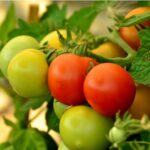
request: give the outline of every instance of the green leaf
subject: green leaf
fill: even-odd
[[[142,0],[136,0],[138,1],[138,5],[141,6],[143,6],[150,7],[150,1]]]
[[[75,30],[74,31],[78,30],[84,32],[88,31],[88,30],[96,16],[102,11],[106,9],[111,2],[107,1],[100,1],[98,2],[98,1],[96,2],[92,5],[85,7],[84,7],[77,11],[73,13],[68,20],[68,24],[70,25],[71,29]]]
[[[16,19],[15,8],[13,3],[11,3],[6,16],[3,22],[0,27],[0,39],[3,44],[4,44],[9,40],[8,35],[11,30],[15,28],[16,24]]]
[[[131,17],[127,19],[123,19],[122,22],[121,21],[118,25],[119,27],[130,26],[134,25],[139,24],[145,21],[150,20],[150,11],[149,11],[145,12],[145,13],[133,16],[131,16]]]
[[[139,49],[137,54],[129,70],[129,71],[133,77],[135,81],[139,84],[143,84],[149,86],[150,86],[150,39],[149,37],[150,33],[150,29],[148,29],[140,31],[139,35],[141,40],[141,48]]]
[[[10,120],[5,117],[3,117],[5,124],[13,128],[17,127],[16,126],[16,124]]]
[[[0,150],[15,150],[13,146],[8,142],[7,142],[0,144]]]
[[[46,122],[48,126],[48,130],[52,129],[56,131],[59,131],[59,120],[54,111],[53,106],[53,101],[51,101],[48,103],[48,107],[47,105],[48,109],[46,115]]]
[[[67,10],[67,6],[65,5],[63,5],[62,9],[61,7],[60,9],[57,3],[54,3],[52,4],[47,7],[47,10],[40,19],[41,21],[49,19],[47,20],[52,20],[50,21],[54,23],[52,24],[56,27],[54,28],[60,28],[64,27],[65,23]]]
[[[35,109],[39,107],[45,102],[47,101],[48,103],[52,98],[52,97],[49,92],[47,95],[41,97],[33,98],[28,99],[27,102],[26,102],[22,105],[20,109],[23,111],[27,111],[32,108],[33,109]]]
[[[19,130],[21,131],[17,132],[15,136],[12,140],[12,145],[14,146],[15,150],[48,150],[47,147],[45,140],[37,130],[30,128],[25,130]]]

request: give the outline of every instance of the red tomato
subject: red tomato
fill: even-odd
[[[96,62],[92,59],[87,57],[82,57],[72,54],[62,54],[54,59],[52,63],[50,64],[48,72],[48,83],[49,89],[52,95],[59,101],[65,104],[70,105],[76,105],[81,104],[86,101],[85,100],[85,99],[83,91],[83,83],[87,72],[89,67],[90,67],[90,63],[94,63]]]
[[[119,111],[122,113],[126,111],[130,106],[134,100],[136,88],[133,80],[127,71],[123,69],[123,68],[116,64],[108,63],[104,63],[96,66],[92,69],[91,70],[87,75],[84,82],[84,93],[87,100],[90,105],[98,112],[104,115],[109,116],[113,116]]]
[[[140,40],[138,36],[138,32],[136,28],[133,26],[129,26],[131,27],[124,27],[119,30],[121,36],[133,49],[137,50],[139,48],[140,44]],[[136,8],[130,11],[125,17],[126,18],[128,18],[135,15],[141,14],[147,11],[150,11],[150,7],[139,7],[137,8]],[[142,24],[146,26],[150,26],[150,20],[148,21],[146,21],[142,23]]]

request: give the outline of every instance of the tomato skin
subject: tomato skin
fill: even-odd
[[[25,49],[29,48],[33,48],[37,49],[39,48],[39,44],[37,40],[30,36],[24,35],[20,35],[22,36],[18,36],[14,38],[9,41],[8,42],[2,49],[0,55],[0,68],[2,72],[6,77],[7,75],[7,69],[10,62],[13,57],[20,52]]]
[[[136,88],[136,93],[134,101],[129,110],[129,111],[132,116],[133,117],[138,119],[142,119],[140,118],[145,114],[147,114],[150,118],[150,87],[149,87],[142,85],[138,85]]]
[[[25,49],[25,50],[19,53],[15,56],[13,58],[10,63],[8,67],[8,79],[13,89],[21,96],[28,98],[42,96],[48,92],[47,83],[47,77],[48,65],[46,61],[44,53],[40,52],[39,50],[33,49]]]
[[[81,106],[76,106],[72,107],[66,111],[65,112],[62,117],[60,121],[60,135],[64,143],[69,149],[74,150],[105,150],[109,143],[107,139],[106,140],[106,136],[108,133],[110,128],[112,127],[113,123],[112,119],[101,115],[96,112],[91,108],[87,106],[79,105]]]
[[[110,58],[119,57],[125,57],[126,55],[126,54],[123,49],[116,44],[111,42],[106,42],[102,44],[96,48],[97,49],[92,50],[92,52],[98,55],[100,55],[104,57]]]
[[[59,35],[58,35],[57,31],[53,31],[48,34],[41,40],[40,45],[41,46],[46,42],[48,42],[47,47],[49,48],[62,49],[64,47],[60,41],[59,39]],[[60,34],[66,39],[67,37],[67,31],[64,29],[59,29]],[[77,38],[76,37],[75,33],[71,32],[72,38],[73,39]]]
[[[131,27],[124,27],[120,28],[119,32],[121,36],[133,49],[137,50],[140,46],[140,40],[139,38],[137,29],[133,26],[129,26]],[[130,11],[125,17],[126,18],[128,18],[134,15],[136,15],[141,14],[145,12],[150,11],[150,7],[140,7],[136,8]],[[146,21],[142,23],[142,24],[146,26],[150,26],[150,21]]]
[[[83,84],[86,74],[91,62],[96,62],[92,59],[87,57],[82,57],[72,54],[62,54],[54,59],[50,65],[48,71],[48,82],[49,90],[54,97],[59,101],[65,104],[70,105],[76,105],[81,104],[85,102],[85,99],[83,91]]]
[[[58,150],[71,150],[66,147],[66,146],[63,142],[62,140],[61,143],[59,145]]]
[[[133,80],[127,71],[126,72],[123,68],[116,64],[108,63],[104,63],[96,66],[92,69],[91,70],[87,75],[84,82],[84,93],[86,98],[88,102],[91,106],[94,109],[98,112],[106,116],[114,116],[119,110],[122,114],[123,113],[129,108],[132,103],[134,99],[136,88]]]

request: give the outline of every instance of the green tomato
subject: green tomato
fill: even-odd
[[[6,77],[7,75],[7,69],[9,64],[11,60],[16,54],[25,49],[29,48],[33,48],[38,49],[39,47],[39,43],[34,38],[30,36],[22,35],[23,36],[18,36],[10,40],[2,49],[0,55],[0,68],[2,72]]]
[[[113,124],[113,122],[111,118],[105,117],[101,115],[96,112],[91,108],[87,106],[83,106],[81,105],[79,106],[71,107],[71,108],[64,112],[64,113],[61,118],[60,123],[60,135],[64,143],[69,149],[74,150],[105,150],[108,145],[109,141],[105,138],[108,133]]]
[[[100,46],[93,50],[91,51],[94,53],[98,55],[100,55],[107,58],[121,57],[125,57],[126,55],[126,54],[123,49],[116,44],[111,42],[106,42],[100,45]]]
[[[54,111],[58,118],[60,119],[63,114],[70,106],[68,105],[66,105],[60,102],[55,99],[54,98],[53,105]]]
[[[61,140],[61,143],[59,145],[58,150],[71,150],[67,147],[66,146]]]
[[[53,31],[48,34],[41,40],[40,45],[41,46],[43,46],[44,43],[48,42],[47,45],[48,48],[62,49],[63,47],[63,46],[59,39],[59,35],[58,35],[57,31]],[[67,31],[64,29],[60,29],[59,31],[61,35],[65,38],[67,38]],[[76,37],[76,35],[72,32],[71,31],[72,39],[75,39]]]
[[[47,77],[48,65],[46,61],[44,53],[40,52],[39,50],[33,49],[27,49],[17,54],[11,61],[8,67],[8,79],[13,89],[21,96],[29,98],[32,97],[36,97],[41,96],[47,93],[48,90],[47,85]]]

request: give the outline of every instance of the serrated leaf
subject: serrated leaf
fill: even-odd
[[[130,17],[130,18],[122,20],[123,21],[118,24],[119,27],[130,26],[134,25],[139,24],[145,21],[150,20],[150,11],[146,12],[145,13],[133,16]]]
[[[16,27],[16,16],[15,12],[16,14],[15,9],[13,2],[11,3],[6,16],[0,27],[0,39],[4,45],[8,40],[9,39],[8,36],[9,32]]]
[[[150,86],[150,39],[149,37],[150,33],[150,29],[145,29],[147,30],[142,30],[139,34],[141,41],[142,45],[141,43],[141,48],[139,49],[137,54],[129,70],[129,71],[133,77],[135,81],[139,84],[143,84],[149,86]]]
[[[7,142],[0,144],[0,150],[15,150],[13,146],[8,142]]]
[[[41,21],[46,20],[47,20],[47,19],[52,21],[55,27],[56,28],[60,28],[64,27],[65,23],[66,16],[67,10],[67,6],[65,5],[64,4],[62,8],[59,8],[58,4],[56,3],[54,3],[52,4],[47,7],[47,11],[42,15],[40,19]]]
[[[53,106],[53,101],[50,102],[50,104],[49,102],[47,107],[48,107],[46,114],[46,121],[48,128],[48,130],[52,129],[56,131],[59,131],[59,120],[54,111]]]
[[[38,131],[34,129],[30,128],[25,130],[19,130],[21,131],[17,132],[15,136],[12,140],[12,145],[14,146],[15,150],[48,150],[47,147],[46,143],[44,139]]]
[[[76,32],[76,30],[84,32],[88,31],[88,30],[96,16],[102,11],[106,9],[111,2],[107,1],[98,1],[96,2],[92,5],[85,7],[81,8],[80,10],[76,11],[72,14],[68,20],[68,24],[70,25],[71,29],[75,30]]]
[[[49,93],[46,95],[41,97],[33,98],[28,99],[28,101],[22,105],[20,109],[23,111],[27,111],[32,108],[33,109],[35,109],[39,107],[45,102],[47,101],[48,103],[52,98],[52,97]]]

